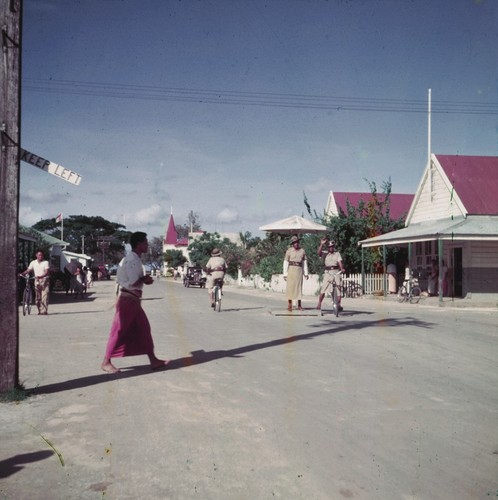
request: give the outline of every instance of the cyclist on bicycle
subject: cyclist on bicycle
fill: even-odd
[[[206,287],[210,298],[211,307],[215,307],[213,291],[215,282],[218,278],[223,280],[226,270],[226,263],[225,258],[221,257],[222,253],[220,249],[214,248],[211,253],[211,257],[208,261],[205,268],[207,275]]]
[[[344,269],[342,258],[339,252],[335,250],[335,242],[325,237],[320,242],[318,250],[319,257],[323,258],[325,269],[322,287],[321,287],[317,309],[321,309],[321,305],[327,291],[331,287],[334,280],[337,286],[339,310],[342,310],[341,301],[341,287],[342,281],[340,272],[345,273],[345,267]],[[327,246],[328,250],[324,252],[323,247]]]

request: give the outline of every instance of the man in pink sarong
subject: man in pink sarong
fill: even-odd
[[[140,355],[148,355],[151,368],[155,370],[166,366],[169,361],[157,358],[154,353],[154,348],[149,321],[141,305],[142,290],[144,285],[149,285],[153,283],[153,278],[146,274],[140,257],[142,253],[147,252],[148,244],[146,232],[134,232],[130,238],[131,251],[123,258],[118,268],[116,278],[121,290],[116,303],[116,309],[110,332],[105,355],[101,368],[108,373],[116,373],[121,371],[111,363],[111,358]]]

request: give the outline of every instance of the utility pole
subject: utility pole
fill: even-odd
[[[1,57],[0,64],[0,214],[0,285],[0,393],[15,388],[19,381],[19,334],[17,277],[18,263],[19,178],[20,117],[21,32],[22,0],[0,0]]]

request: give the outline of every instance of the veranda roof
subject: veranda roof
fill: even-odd
[[[465,240],[498,241],[498,216],[468,216],[458,218],[437,220],[411,224],[405,228],[361,241],[358,244],[364,247],[398,245],[416,242],[434,240],[436,239],[461,241]]]

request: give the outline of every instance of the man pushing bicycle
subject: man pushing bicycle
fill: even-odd
[[[342,310],[341,301],[341,286],[342,282],[341,273],[345,273],[345,269],[343,265],[341,254],[335,250],[335,242],[325,237],[320,241],[318,252],[319,257],[324,258],[325,271],[322,286],[320,292],[317,308],[320,311],[322,302],[328,289],[333,287],[332,286],[334,279],[337,286],[339,310]],[[324,252],[323,247],[327,246],[328,250]]]

